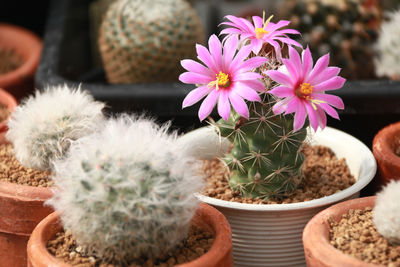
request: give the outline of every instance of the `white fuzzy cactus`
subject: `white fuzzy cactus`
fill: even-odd
[[[21,164],[27,167],[45,170],[51,170],[52,161],[63,157],[67,151],[72,142],[97,130],[104,118],[102,111],[104,104],[100,102],[94,101],[93,97],[86,92],[79,89],[71,89],[65,86],[48,87],[44,92],[36,91],[34,95],[26,99],[16,108],[9,121],[8,125],[9,129],[6,137],[13,143],[15,155]]]
[[[380,192],[377,195],[375,206],[373,210],[373,221],[379,233],[386,238],[390,242],[396,244],[400,244],[400,181],[392,181]]]
[[[73,144],[66,159],[55,163],[55,183],[59,189],[48,202],[59,212],[65,229],[70,229],[78,244],[86,247],[89,252],[106,261],[129,265],[134,258],[158,258],[186,237],[190,221],[199,202],[193,193],[201,189],[204,177],[200,177],[199,167],[195,160],[185,156],[176,140],[176,134],[168,134],[168,125],[160,126],[142,117],[131,117],[125,116],[107,121],[103,131],[81,139]]]
[[[389,20],[382,23],[381,32],[376,45],[377,55],[375,59],[376,65],[376,72],[378,76],[387,76],[393,79],[400,79],[400,26],[400,10],[389,14],[388,16]]]

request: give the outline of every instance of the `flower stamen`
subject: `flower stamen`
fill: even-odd
[[[259,39],[263,38],[264,35],[269,33],[270,32],[265,30],[265,29],[273,17],[275,15],[271,15],[266,21],[265,18],[265,11],[263,11],[263,27],[261,28],[257,28],[256,26],[255,31],[257,39]]]
[[[225,88],[229,87],[231,83],[229,79],[229,75],[221,71],[217,74],[216,75],[216,80],[209,83],[208,84],[207,86],[210,88],[215,86],[217,91],[221,88],[218,87],[221,86]]]

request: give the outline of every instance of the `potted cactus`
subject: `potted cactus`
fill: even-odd
[[[83,136],[96,130],[103,117],[102,111],[104,104],[94,101],[92,97],[79,89],[75,91],[61,85],[61,87],[49,88],[44,92],[39,92],[23,101],[12,114],[8,122],[8,130],[6,137],[11,143],[5,143],[0,146],[1,151],[0,210],[0,259],[4,266],[26,266],[26,245],[33,228],[45,217],[52,212],[52,208],[43,206],[44,201],[52,195],[50,188],[52,184],[48,178],[49,174],[53,171],[53,160],[63,157],[68,149],[70,144]]]
[[[400,218],[399,199],[400,181],[391,181],[384,189],[375,196],[361,198],[343,202],[330,207],[320,212],[309,221],[304,230],[303,237],[307,266],[326,266],[332,267],[347,266],[351,267],[360,266],[399,266],[400,262],[400,256],[398,253],[400,242]],[[337,234],[333,228],[338,226],[343,228]]]
[[[305,263],[301,240],[301,234],[306,222],[317,212],[327,206],[345,199],[357,196],[359,192],[374,176],[376,164],[369,149],[358,140],[342,132],[329,128],[324,129],[327,121],[326,114],[338,119],[338,114],[334,108],[344,109],[343,101],[338,97],[324,92],[341,88],[346,80],[337,75],[341,69],[328,66],[329,54],[323,55],[314,65],[309,47],[300,54],[293,46],[300,47],[299,43],[289,38],[287,34],[299,34],[293,29],[281,29],[288,25],[289,21],[272,22],[272,16],[266,19],[265,14],[263,18],[254,15],[253,22],[233,16],[227,16],[228,21],[221,23],[227,26],[221,33],[226,35],[222,44],[215,35],[209,38],[209,49],[197,44],[198,57],[203,64],[190,60],[182,60],[182,66],[189,71],[181,74],[180,79],[184,83],[195,84],[199,87],[191,91],[183,101],[184,108],[192,105],[205,97],[200,106],[198,113],[200,120],[204,120],[216,105],[221,119],[213,124],[215,132],[205,129],[194,131],[182,137],[180,141],[186,152],[192,155],[200,155],[204,147],[227,138],[232,147],[221,158],[229,170],[229,187],[241,196],[251,199],[266,200],[276,197],[289,197],[299,186],[304,176],[302,169],[304,158],[302,148],[308,135],[314,143],[327,145],[340,157],[345,157],[350,169],[357,181],[353,186],[322,198],[303,202],[287,204],[247,204],[217,199],[199,194],[201,200],[216,207],[226,216],[232,226],[235,266],[274,266],[301,265]],[[282,51],[282,45],[286,45],[288,57]],[[224,143],[218,146],[222,149],[230,146]],[[310,123],[311,128],[307,134],[307,127]],[[317,131],[318,127],[325,131]]]
[[[209,251],[198,258],[186,257],[187,263],[178,266],[234,266],[231,250],[230,228],[225,218],[213,208],[203,205],[197,210],[199,202],[193,193],[201,189],[203,182],[195,160],[180,152],[176,139],[176,134],[168,134],[168,125],[158,126],[154,122],[143,117],[131,117],[124,115],[119,118],[109,120],[102,131],[82,139],[71,146],[68,157],[55,163],[55,174],[53,178],[57,188],[52,198],[47,201],[56,211],[37,226],[33,233],[28,245],[29,266],[72,266],[72,260],[64,264],[65,258],[58,259],[46,249],[46,243],[63,229],[71,232],[78,246],[83,248],[87,257],[94,257],[96,264],[116,264],[120,266],[140,265],[153,266],[171,257],[171,250],[186,241],[192,220],[194,225],[206,231],[210,231],[215,240]],[[182,264],[178,259],[176,263]]]

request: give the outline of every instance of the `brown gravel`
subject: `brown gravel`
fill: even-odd
[[[29,168],[23,167],[15,157],[14,154],[13,149],[11,144],[4,144],[0,146],[0,180],[18,184],[23,185],[35,186],[40,187],[49,187],[53,185],[53,182],[49,178],[50,173],[46,171],[35,170]]]
[[[322,146],[309,146],[304,149],[304,153],[306,158],[303,168],[304,178],[301,185],[293,194],[286,198],[272,198],[268,200],[246,198],[240,196],[238,192],[234,192],[230,189],[228,181],[229,179],[229,172],[222,162],[218,158],[211,161],[205,161],[203,170],[206,174],[207,184],[202,193],[207,196],[228,201],[233,201],[242,203],[259,204],[278,204],[302,202],[311,200],[334,194],[336,192],[346,189],[355,183],[355,179],[351,174],[349,169],[344,159],[338,159],[329,148]]]
[[[9,117],[10,113],[10,112],[7,106],[2,103],[0,103],[0,122],[3,122],[4,121]]]
[[[400,245],[392,245],[382,236],[378,232],[373,223],[372,216],[372,208],[367,208],[363,210],[350,210],[348,214],[344,214],[339,222],[335,222],[332,218],[330,221],[330,239],[331,239],[330,243],[336,248],[347,254],[369,263],[379,264],[390,267],[400,267]]]
[[[22,64],[22,60],[19,55],[18,55],[11,49],[0,49],[0,74],[4,74],[12,71],[18,68]]]
[[[214,241],[213,234],[205,231],[195,226],[191,226],[188,237],[175,249],[168,254],[167,258],[163,259],[159,259],[155,264],[152,260],[144,260],[142,259],[138,260],[139,263],[128,265],[131,267],[169,267],[188,262],[193,260],[205,254],[211,247]],[[47,245],[47,248],[50,253],[58,258],[60,258],[65,262],[74,266],[85,267],[117,267],[117,265],[107,264],[109,263],[101,263],[100,259],[89,255],[84,255],[83,250],[84,250],[81,246],[77,246],[75,240],[69,230],[58,233],[53,240],[50,240]]]

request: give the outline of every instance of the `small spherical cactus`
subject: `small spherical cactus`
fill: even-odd
[[[381,24],[381,33],[377,41],[376,47],[377,55],[375,59],[376,65],[376,72],[378,76],[387,76],[397,80],[400,79],[400,64],[399,66],[400,58],[400,26],[400,9],[399,11],[389,14],[389,20]]]
[[[131,83],[176,81],[181,70],[179,62],[183,58],[195,58],[195,44],[204,42],[204,31],[200,19],[193,8],[184,0],[117,0],[109,7],[100,29],[99,40],[99,48],[108,81],[112,83]]]
[[[397,244],[400,244],[400,196],[399,198],[400,190],[400,181],[392,181],[380,192],[377,195],[375,206],[373,210],[373,221],[379,233],[383,236],[388,239],[389,242]]]
[[[56,173],[54,180],[59,189],[48,203],[59,212],[65,229],[70,229],[78,244],[106,262],[130,265],[134,259],[142,258],[153,259],[163,255],[186,237],[188,229],[198,203],[193,193],[201,189],[203,182],[196,161],[185,156],[176,140],[176,134],[168,134],[168,125],[160,126],[142,117],[130,117],[126,115],[107,122],[103,131],[81,139],[71,146],[68,158],[55,164]]]
[[[15,155],[19,162],[26,167],[44,170],[52,170],[52,161],[64,157],[71,143],[76,140],[97,130],[100,124],[104,119],[102,111],[104,104],[96,101],[86,92],[79,89],[71,89],[65,86],[48,87],[44,92],[36,91],[34,95],[26,99],[16,108],[9,121],[8,125],[9,129],[6,137],[13,143]]]

